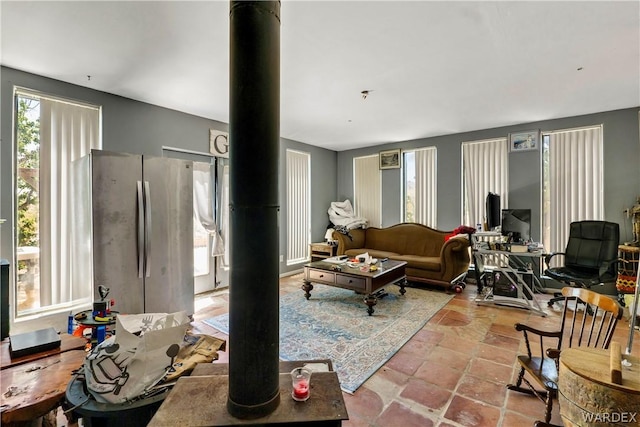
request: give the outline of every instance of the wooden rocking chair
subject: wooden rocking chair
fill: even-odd
[[[553,402],[557,395],[558,368],[560,354],[564,342],[568,342],[564,347],[580,346],[607,349],[611,341],[617,322],[621,319],[623,312],[622,308],[617,301],[607,296],[582,288],[564,287],[562,291],[564,302],[563,314],[560,329],[556,331],[541,331],[520,323],[515,324],[516,330],[524,332],[527,354],[518,356],[518,361],[521,367],[516,383],[507,385],[507,389],[517,391],[536,396],[545,403],[545,417],[544,422],[538,421],[533,426],[540,427],[551,426],[550,422]],[[529,334],[536,336],[539,346],[537,354],[533,354]],[[525,377],[525,373],[529,373],[543,390],[538,389]],[[580,302],[589,305],[582,313],[577,311]],[[571,300],[575,301],[576,312],[571,311],[568,304]],[[522,387],[523,381],[528,387]]]

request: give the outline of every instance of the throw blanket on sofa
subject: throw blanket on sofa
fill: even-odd
[[[348,199],[343,202],[332,202],[328,211],[330,221],[335,225],[344,227],[349,230],[356,228],[365,228],[367,225],[367,219],[355,215],[353,208],[349,200]]]

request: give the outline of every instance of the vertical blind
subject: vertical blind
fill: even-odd
[[[372,156],[357,157],[353,159],[354,181],[354,214],[368,220],[368,226],[375,227],[382,227],[381,214],[381,175],[379,167],[379,158],[377,154]]]
[[[307,261],[309,256],[309,249],[311,229],[310,224],[310,154],[287,149],[286,153],[287,197],[287,265],[290,265]]]
[[[487,194],[491,191],[500,195],[502,206],[508,206],[508,146],[506,137],[488,140],[466,142],[462,142],[463,184],[463,207],[462,224],[473,226],[480,223],[484,223],[485,217],[485,203]]]
[[[436,215],[437,209],[437,192],[436,147],[430,147],[414,151],[416,181],[415,186],[415,222],[437,228],[437,219]]]
[[[603,149],[602,126],[593,127],[557,131],[546,133],[549,137],[548,155],[549,160],[548,171],[548,214],[544,216],[549,223],[544,228],[550,231],[543,244],[548,251],[564,251],[569,233],[569,226],[571,222],[583,220],[602,220],[604,216],[603,189],[603,168],[602,155]]]
[[[90,150],[101,148],[100,108],[74,104],[64,101],[41,97],[40,102],[40,276],[41,283],[40,292],[41,307],[69,302],[90,297],[92,291],[88,283],[71,283],[71,237],[73,226],[71,222],[72,202],[71,192],[72,178],[71,164],[75,160],[88,154]]]

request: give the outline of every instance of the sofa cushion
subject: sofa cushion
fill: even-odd
[[[441,257],[428,257],[413,255],[398,255],[389,257],[395,260],[407,262],[406,268],[414,268],[427,270],[432,271],[441,271]]]
[[[434,257],[439,257],[442,246],[443,246],[446,233],[415,224],[405,223],[382,229],[372,227],[366,230],[365,246],[369,248],[387,251],[405,255],[414,255]]]

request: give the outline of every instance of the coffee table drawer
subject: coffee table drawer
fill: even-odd
[[[347,287],[351,289],[366,289],[366,279],[362,278],[359,278],[337,274],[336,277],[336,285],[341,286]]]
[[[314,270],[310,270],[309,273],[309,280],[312,281],[316,280],[319,281],[334,283],[335,279],[335,274],[331,272]]]

